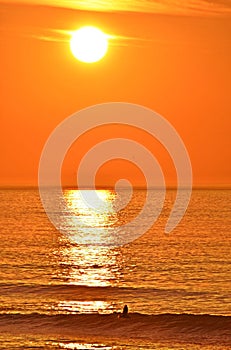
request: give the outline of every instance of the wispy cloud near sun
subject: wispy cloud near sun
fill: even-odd
[[[156,13],[166,14],[185,15],[202,15],[206,16],[213,15],[231,15],[231,0],[213,0],[215,1],[207,0],[160,0],[119,0],[115,1],[109,0],[88,1],[60,0],[0,0],[0,3],[28,4],[35,5],[45,5],[50,6],[84,10],[112,12],[122,11],[123,12],[133,12]]]

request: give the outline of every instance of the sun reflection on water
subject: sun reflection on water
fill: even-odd
[[[83,244],[102,245],[106,242],[113,245],[113,235],[111,234],[118,222],[118,217],[114,205],[116,197],[116,192],[109,190],[65,190],[64,195],[69,213],[68,215],[64,216],[64,220],[63,224],[68,228],[69,234],[69,238],[76,242],[76,234]]]
[[[66,221],[70,226],[70,231],[72,225],[78,225],[78,232],[84,236],[84,234],[89,242],[89,236],[92,237],[93,244],[76,244],[69,236],[60,236],[61,243],[58,250],[54,252],[58,260],[58,274],[57,278],[67,285],[90,287],[101,287],[116,286],[122,278],[123,258],[121,248],[117,248],[94,244],[97,240],[99,242],[101,238],[110,235],[110,231],[117,220],[116,212],[114,210],[113,203],[116,196],[115,192],[107,190],[99,190],[97,193],[99,200],[93,195],[92,191],[86,191],[85,195],[94,208],[89,207],[82,197],[80,191],[76,190],[66,190],[64,193],[67,204],[71,214],[66,217]],[[68,294],[62,298],[56,306],[56,311],[67,314],[86,313],[110,313],[114,311],[118,311],[112,300],[107,301],[107,297],[97,294],[96,300],[89,297],[89,290],[82,288],[80,293],[77,289],[75,294]],[[75,217],[81,220],[76,222]]]
[[[101,295],[101,287],[116,286],[123,277],[123,257],[120,249],[116,248],[88,246],[79,246],[70,244],[70,242],[66,242],[64,247],[62,243],[62,248],[55,252],[54,253],[58,259],[59,267],[57,277],[64,284],[67,286],[73,286],[69,291],[67,288],[67,294],[62,296],[60,300],[55,307],[56,312],[64,314],[74,314],[79,313],[83,314],[88,313],[111,313],[115,311],[118,312],[122,306],[116,304],[112,299],[108,300],[107,294]],[[73,289],[74,286],[81,286],[81,289]],[[94,297],[92,297],[92,292],[94,292]],[[92,287],[95,287],[95,293]],[[91,286],[91,289],[86,288]]]
[[[86,349],[93,350],[98,350],[96,349],[106,350],[119,349],[116,347],[108,346],[104,344],[92,343],[82,343],[82,344],[78,342],[69,342],[67,343],[59,343],[59,347],[62,349],[69,349],[88,350]]]
[[[122,262],[122,256],[121,251],[118,247],[113,249],[108,247],[87,246],[83,245],[83,246],[72,245],[67,243],[67,245],[58,252],[60,269],[59,278],[70,284],[79,285],[100,287],[111,286],[117,284],[118,280],[121,276]]]
[[[99,227],[112,226],[116,221],[116,213],[114,208],[113,203],[116,197],[115,192],[108,190],[73,190],[69,190],[64,193],[67,204],[72,213],[76,215],[82,222],[88,226],[92,227]]]
[[[74,300],[66,301],[68,300],[64,300],[59,302],[58,307],[58,311],[61,311],[62,313],[73,314],[79,313],[84,314],[88,313],[91,314],[93,313],[108,314],[114,311],[113,306],[110,302],[106,301],[99,300],[85,301]]]

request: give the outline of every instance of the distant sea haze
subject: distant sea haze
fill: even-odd
[[[176,190],[167,190],[165,204],[160,217],[149,231],[133,242],[121,247],[114,247],[83,245],[76,244],[73,240],[56,230],[49,221],[40,201],[38,190],[34,188],[1,188],[0,193],[0,335],[1,346],[5,349],[29,349],[35,347],[39,349],[127,349],[131,350],[146,349],[185,349],[199,350],[230,349],[231,342],[230,253],[231,240],[230,233],[231,202],[230,190],[202,189],[193,191],[190,204],[184,217],[172,234],[164,235],[164,228],[174,201]],[[132,203],[119,213],[113,213],[113,189],[102,189],[105,200],[105,207],[94,217],[90,217],[87,209],[75,202],[74,189],[66,188],[63,195],[73,204],[73,215],[77,215],[84,222],[89,222],[89,228],[95,227],[95,234],[114,225],[122,225],[133,218],[141,210],[145,195],[145,190],[134,190]],[[127,318],[117,317],[127,303],[129,312]]]

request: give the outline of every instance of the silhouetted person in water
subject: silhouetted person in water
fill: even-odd
[[[128,315],[128,307],[126,304],[123,309],[123,312],[122,313],[118,315],[118,318],[124,317],[122,318],[126,317],[130,317]]]
[[[126,305],[124,305],[123,311],[121,315],[120,313],[120,317],[129,317],[128,314],[128,306]]]
[[[128,315],[128,307],[126,304],[123,309],[122,315],[123,317],[127,317]]]

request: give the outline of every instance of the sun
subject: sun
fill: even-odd
[[[108,47],[108,42],[107,35],[97,28],[92,26],[85,26],[73,32],[70,42],[70,46],[72,54],[80,61],[87,63],[93,63],[98,61],[104,57],[107,51]]]

